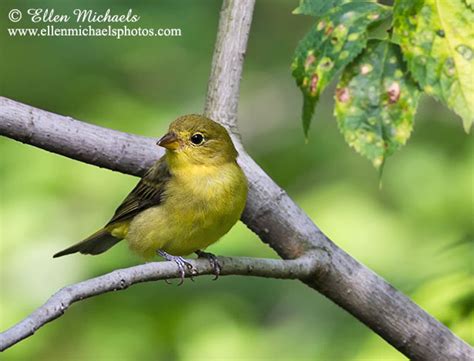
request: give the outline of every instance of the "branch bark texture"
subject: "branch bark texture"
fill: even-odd
[[[215,45],[204,113],[208,117],[212,119],[217,120],[228,129],[233,136],[238,138],[237,145],[241,145],[237,122],[237,117],[240,85],[248,37],[250,29],[255,0],[225,0],[223,4],[221,11],[216,43]]]
[[[268,243],[283,259],[294,259],[311,254],[317,266],[311,276],[303,279],[306,284],[320,292],[364,323],[409,358],[415,360],[474,360],[474,350],[426,312],[376,274],[358,262],[328,239],[311,220],[289,197],[253,160],[245,151],[240,141],[237,125],[237,110],[239,86],[246,44],[249,32],[254,0],[224,0],[220,20],[208,91],[205,113],[228,128],[240,153],[239,161],[249,180],[249,196],[242,220],[252,230],[259,235],[263,242]],[[161,154],[154,145],[154,140],[98,127],[47,112],[4,98],[0,98],[0,134],[81,161],[134,175],[141,175]]]

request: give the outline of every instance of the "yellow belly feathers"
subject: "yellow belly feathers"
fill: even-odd
[[[195,165],[174,172],[166,187],[164,194],[164,201],[159,205],[148,209],[135,216],[128,224],[121,227],[124,237],[128,242],[131,249],[140,255],[148,259],[154,256],[159,248],[172,255],[186,255],[205,248],[219,239],[238,221],[245,205],[247,193],[247,183],[242,171],[234,162],[218,168],[213,166]]]

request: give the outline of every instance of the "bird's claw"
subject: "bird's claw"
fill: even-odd
[[[189,271],[191,280],[194,281],[193,276],[193,275],[197,274],[197,271],[192,264],[185,260],[183,257],[179,256],[173,256],[162,250],[158,250],[157,253],[162,257],[168,261],[170,261],[175,262],[178,268],[179,273],[180,277],[180,281],[178,284],[178,286],[183,284],[185,276],[186,276],[186,269]],[[170,284],[169,280],[165,280],[166,283]]]
[[[204,258],[208,260],[210,264],[213,269],[214,276],[213,280],[217,280],[221,272],[221,266],[218,261],[217,257],[213,254],[211,253],[198,250],[198,251],[194,252],[198,255],[199,258]]]

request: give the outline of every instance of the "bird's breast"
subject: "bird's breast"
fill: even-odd
[[[246,194],[246,180],[240,168],[234,162],[223,166],[191,166],[181,171],[174,173],[168,188],[165,192],[165,197],[168,196],[175,198],[182,198],[187,203],[192,202],[208,204],[222,204],[224,200],[231,201],[233,197],[240,196],[244,191]]]
[[[185,171],[173,172],[164,192],[163,202],[158,206],[143,212],[134,219],[129,236],[131,247],[144,254],[152,254],[157,249],[162,249],[169,253],[176,255],[185,255],[193,252],[198,249],[203,249],[216,241],[226,233],[238,221],[245,205],[247,193],[247,184],[245,176],[239,167],[233,164],[222,167],[188,167]]]
[[[231,164],[221,167],[190,167],[186,174],[176,174],[170,181],[169,187],[165,193],[165,203],[171,205],[173,214],[179,214],[181,219],[188,224],[193,231],[197,232],[201,230],[225,228],[224,234],[239,218],[245,205],[247,190],[246,180],[240,168],[235,164]]]

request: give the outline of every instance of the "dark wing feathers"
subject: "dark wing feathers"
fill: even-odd
[[[55,254],[52,258],[55,258],[74,253],[79,252],[83,254],[89,254],[96,255],[104,252],[113,246],[122,239],[112,236],[107,230],[103,228],[86,239],[62,251]]]
[[[132,218],[142,211],[153,206],[159,205],[162,201],[162,198],[165,186],[170,177],[170,173],[163,157],[147,172],[137,185],[125,199],[115,212],[112,218],[105,226]]]
[[[166,184],[171,177],[165,160],[163,158],[154,164],[118,208],[112,218],[106,226],[83,241],[76,244],[54,255],[53,257],[58,257],[73,253],[80,252],[84,254],[100,254],[118,243],[121,239],[112,235],[107,227],[112,224],[129,219],[133,217],[140,212],[150,207],[158,205],[163,201],[163,194],[166,187]]]

